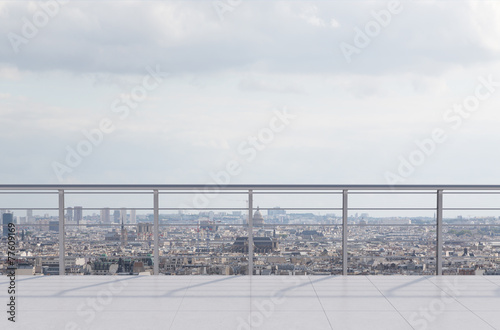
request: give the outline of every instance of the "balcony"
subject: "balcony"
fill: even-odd
[[[5,315],[0,320],[1,329],[26,329],[34,326],[38,329],[215,329],[396,329],[500,329],[500,278],[496,276],[255,276],[45,276],[33,277],[22,276],[17,278],[17,313],[15,326],[10,323]],[[3,276],[0,280],[0,296],[4,303],[8,301],[7,290],[8,283]]]
[[[155,327],[174,329],[210,328],[217,329],[362,329],[431,329],[500,328],[500,284],[499,273],[500,186],[383,185],[235,185],[0,185],[2,200],[0,207],[7,214],[3,229],[2,252],[14,246],[11,266],[7,253],[2,258],[3,274],[15,271],[16,326],[20,329],[36,323],[39,329],[93,329]],[[2,299],[9,300],[9,276],[0,281]],[[4,316],[1,325],[13,326]],[[41,274],[62,276],[30,276],[22,274]]]

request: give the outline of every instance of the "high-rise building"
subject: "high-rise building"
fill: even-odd
[[[136,211],[135,209],[131,209],[130,212],[130,218],[129,222],[132,224],[136,224]]]
[[[14,221],[13,214],[10,212],[6,212],[2,214],[3,224],[3,236],[8,236],[9,230],[9,223],[15,223]]]
[[[110,213],[110,209],[109,208],[105,208],[100,211],[100,217],[101,223],[103,223],[107,224],[111,223]]]
[[[69,220],[69,222],[73,221],[73,209],[72,207],[68,207],[67,209],[66,218],[68,222]]]
[[[120,222],[123,223],[128,223],[127,220],[127,209],[125,208],[121,208],[120,213]]]
[[[25,223],[33,223],[34,219],[33,214],[33,210],[31,209],[27,209],[26,214]]]
[[[120,223],[120,211],[118,210],[114,210],[113,217],[113,222],[116,223]]]
[[[78,227],[80,224],[80,222],[83,218],[83,208],[80,206],[75,206],[74,209],[74,218]]]

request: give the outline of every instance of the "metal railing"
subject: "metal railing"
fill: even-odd
[[[178,210],[240,210],[244,208],[196,207],[177,207],[161,208],[160,203],[160,194],[202,193],[207,194],[245,194],[248,202],[246,210],[248,214],[247,220],[248,236],[248,275],[254,274],[253,214],[255,210],[254,205],[254,199],[255,195],[274,194],[339,194],[341,198],[341,206],[321,208],[316,207],[300,208],[287,208],[293,210],[341,210],[342,244],[342,275],[348,275],[348,248],[349,228],[354,225],[349,223],[349,211],[377,210],[381,211],[422,210],[435,212],[435,224],[436,230],[435,245],[436,275],[443,275],[443,211],[458,211],[462,210],[481,211],[500,211],[500,207],[455,207],[445,208],[443,204],[443,196],[447,194],[487,194],[500,195],[500,185],[347,185],[293,184],[244,184],[222,185],[176,184],[72,184],[65,185],[37,184],[2,184],[0,188],[0,194],[37,194],[54,193],[58,195],[59,236],[59,275],[65,275],[65,230],[67,225],[65,221],[65,197],[69,194],[97,193],[116,194],[123,193],[140,194],[152,194],[153,208],[143,208],[143,210],[153,210],[153,224],[154,228],[153,237],[154,244],[153,255],[153,275],[160,274],[159,227],[160,211],[165,210],[173,211]],[[436,204],[430,207],[412,207],[408,208],[394,207],[349,207],[349,196],[356,194],[421,194],[435,194]],[[43,208],[48,210],[53,208]]]

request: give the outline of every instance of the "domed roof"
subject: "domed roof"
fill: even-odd
[[[264,223],[264,219],[259,209],[259,207],[257,207],[257,209],[253,216],[253,224],[259,226],[257,225],[262,225]]]
[[[257,219],[263,219],[263,217],[259,209],[259,207],[257,207],[257,209],[253,216],[254,220]]]

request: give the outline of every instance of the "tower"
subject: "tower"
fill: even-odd
[[[131,209],[130,212],[130,218],[129,222],[132,224],[136,224],[136,211],[135,209]]]
[[[2,217],[3,221],[3,235],[4,237],[8,236],[9,232],[9,223],[14,223],[13,216],[13,214],[12,213],[7,211],[8,212],[3,213]]]
[[[114,210],[113,217],[113,222],[119,224],[120,222],[120,211],[118,210]]]
[[[121,228],[121,246],[124,247],[127,245],[127,232],[124,226],[124,223],[122,219]]]
[[[25,223],[32,223],[33,221],[33,210],[31,209],[27,209],[26,214],[26,219]]]
[[[72,207],[68,207],[67,210],[66,217],[69,222],[73,221],[73,217],[74,211],[73,213],[74,209]]]
[[[80,222],[83,218],[83,208],[80,206],[75,206],[74,209],[74,217],[77,224],[78,227],[80,224]]]
[[[100,211],[101,213],[101,223],[107,224],[111,223],[110,214],[110,210],[109,208],[105,208]]]
[[[123,223],[121,224],[125,223],[129,223],[127,221],[127,209],[125,208],[121,208],[120,213],[120,221]]]

